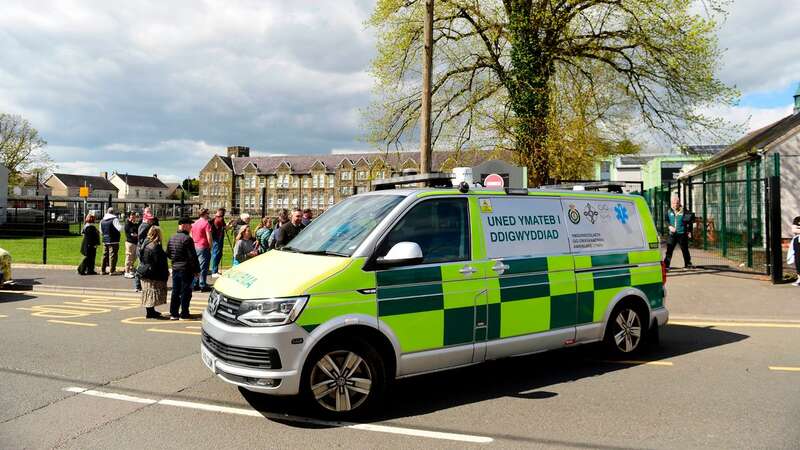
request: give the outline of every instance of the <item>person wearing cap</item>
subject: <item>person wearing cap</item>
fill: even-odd
[[[195,249],[195,244],[190,235],[192,228],[192,220],[188,217],[182,217],[179,221],[178,232],[170,238],[167,248],[167,256],[172,262],[172,291],[170,303],[170,320],[190,319],[189,309],[192,296],[192,284],[195,276],[199,271],[198,258]]]
[[[191,227],[191,237],[194,243],[195,250],[198,257],[199,273],[197,279],[194,280],[193,285],[194,289],[198,289],[203,292],[207,292],[211,290],[207,283],[207,278],[211,256],[212,230],[208,219],[209,213],[209,209],[202,208],[198,218]]]
[[[105,275],[112,274],[116,274],[116,267],[118,259],[118,253],[122,227],[113,207],[109,207],[100,224],[104,248],[103,257],[101,265],[101,273]],[[105,271],[110,267],[110,272]]]

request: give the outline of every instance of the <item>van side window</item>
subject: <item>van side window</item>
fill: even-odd
[[[424,258],[422,264],[438,263],[468,260],[469,256],[468,205],[466,198],[442,198],[423,201],[415,206],[396,224],[381,244],[377,251],[377,256],[385,256],[394,245],[400,242],[416,242],[420,247]]]

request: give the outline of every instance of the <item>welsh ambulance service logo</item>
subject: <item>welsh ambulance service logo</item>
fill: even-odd
[[[617,204],[614,209],[615,211],[617,220],[623,224],[623,225],[626,224],[629,219],[628,211],[626,207],[620,204]]]
[[[568,213],[568,217],[571,222],[576,225],[580,223],[581,219],[581,216],[575,205],[570,204],[569,207]]]
[[[492,213],[493,211],[490,199],[479,199],[479,203],[480,209],[482,213]]]

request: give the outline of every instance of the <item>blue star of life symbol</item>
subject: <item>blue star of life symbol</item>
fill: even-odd
[[[629,219],[627,208],[620,204],[617,204],[614,209],[615,211],[617,220],[621,222],[622,224],[626,224]]]

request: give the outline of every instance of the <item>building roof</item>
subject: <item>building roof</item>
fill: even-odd
[[[101,190],[118,191],[118,188],[105,178],[100,176],[94,176],[80,175],[59,173],[55,173],[51,176],[55,177],[62,182],[65,186],[69,188],[89,186],[96,190]]]
[[[765,147],[781,137],[794,128],[800,126],[800,114],[792,114],[781,119],[773,123],[749,133],[713,156],[688,173],[687,175],[691,176],[719,166],[723,165],[727,162],[737,160]]]
[[[125,174],[116,173],[115,175],[119,177],[123,182],[132,187],[154,188],[161,189],[167,189],[167,185],[162,182],[155,176],[145,176]]]
[[[415,151],[407,152],[378,152],[362,153],[301,155],[240,157],[229,158],[219,157],[227,163],[231,163],[235,174],[241,174],[248,165],[252,163],[256,167],[259,174],[270,174],[275,173],[277,168],[284,162],[290,166],[293,173],[309,173],[317,161],[323,164],[328,172],[332,172],[343,162],[355,165],[363,158],[370,166],[379,160],[383,160],[387,165],[397,168],[409,159],[418,165],[419,161],[419,152]],[[447,158],[452,157],[459,163],[471,166],[486,159],[490,151],[472,151],[452,152],[434,151],[432,159],[432,165],[435,170],[440,168]]]

